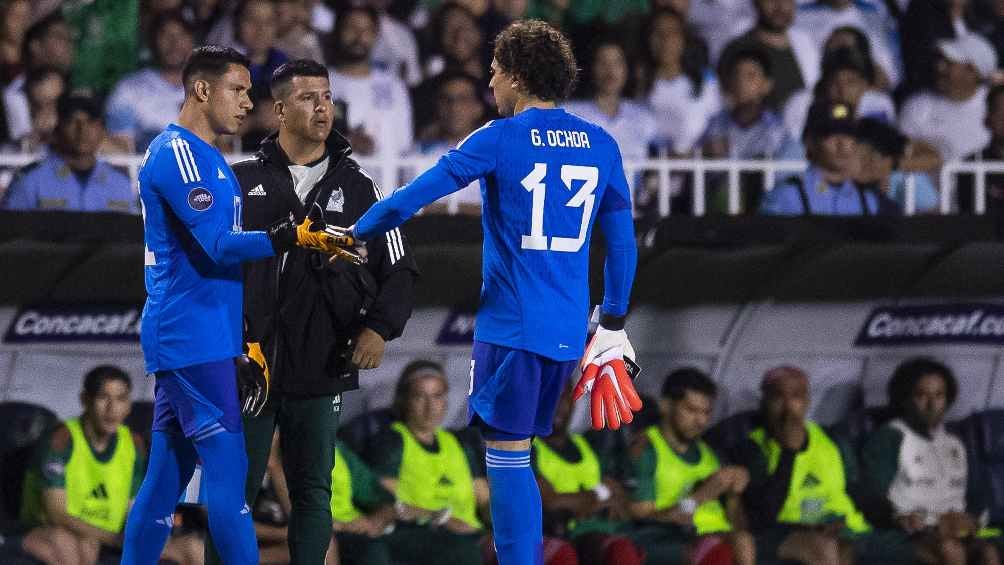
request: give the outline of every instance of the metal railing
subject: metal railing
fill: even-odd
[[[742,213],[742,189],[739,178],[742,173],[759,173],[763,175],[764,190],[771,190],[781,173],[800,173],[806,168],[806,162],[795,160],[668,159],[628,160],[624,162],[625,172],[633,194],[637,194],[639,182],[656,182],[656,204],[658,216],[663,217],[682,212],[672,209],[674,176],[689,174],[692,193],[689,214],[696,216],[706,216],[709,190],[709,174],[717,174],[716,185],[724,174],[726,194],[726,213],[733,216]],[[1004,161],[986,161],[962,162],[949,162],[943,166],[937,179],[940,193],[939,213],[947,215],[956,211],[955,200],[959,174],[970,174],[974,176],[973,212],[983,215],[987,208],[987,190],[986,175],[991,174],[1004,174]],[[438,155],[400,157],[388,156],[380,158],[356,157],[360,163],[388,193],[387,187],[395,188],[407,182],[435,163]],[[17,169],[38,159],[39,155],[18,153],[0,153],[0,190],[5,189]],[[117,154],[102,157],[110,163],[126,172],[136,188],[141,155]],[[906,177],[904,201],[904,213],[911,216],[916,213],[916,195],[914,174]],[[455,194],[446,198],[447,213],[454,214],[459,211],[459,201]],[[234,154],[226,156],[231,163],[250,156]]]

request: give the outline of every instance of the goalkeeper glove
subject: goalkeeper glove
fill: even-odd
[[[237,379],[239,398],[242,415],[255,417],[260,414],[268,399],[270,384],[270,373],[259,343],[246,343],[247,351],[236,359],[237,369]]]
[[[615,430],[620,428],[621,423],[630,423],[633,419],[633,413],[642,409],[642,402],[633,385],[632,378],[628,373],[629,366],[635,375],[639,369],[634,362],[635,353],[623,329],[623,317],[617,318],[604,315],[600,320],[600,324],[588,345],[580,365],[582,375],[575,388],[573,398],[577,400],[587,393],[590,393],[592,427],[597,430],[607,427]]]
[[[343,258],[357,264],[365,263],[365,257],[356,249],[360,243],[343,228],[326,227],[323,221],[315,221],[308,217],[303,222],[296,224],[291,214],[289,219],[280,220],[271,226],[267,232],[277,254],[296,246]]]

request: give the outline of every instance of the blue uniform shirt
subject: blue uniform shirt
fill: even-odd
[[[147,372],[181,368],[237,356],[242,350],[242,273],[239,262],[271,256],[274,252],[266,232],[241,232],[241,193],[232,171],[219,151],[182,127],[172,124],[151,143],[139,174],[139,189],[143,209],[145,233],[145,282],[148,295],[141,322],[141,339]]]
[[[138,212],[137,199],[127,176],[104,161],[98,160],[90,174],[83,183],[59,155],[51,153],[40,161],[25,168],[14,181],[7,192],[3,207],[12,210],[55,210],[91,212],[95,211]]]
[[[807,213],[817,215],[865,215],[858,189],[852,181],[848,180],[839,185],[831,185],[824,180],[818,168],[810,167],[802,176],[802,181],[810,209],[806,210],[798,186],[791,180],[785,180],[764,195],[761,205],[760,213],[768,215],[802,215]],[[870,216],[878,212],[878,201],[874,193],[866,190],[864,199]]]
[[[356,235],[365,241],[402,223],[421,207],[480,178],[484,238],[481,301],[474,337],[479,341],[529,351],[559,361],[579,358],[584,350],[589,304],[588,268],[589,244],[594,219],[600,222],[607,240],[606,291],[603,311],[616,315],[625,314],[637,256],[630,207],[630,195],[616,142],[603,129],[563,110],[530,108],[513,117],[491,121],[470,135],[433,167],[388,198],[375,204],[356,224]]]

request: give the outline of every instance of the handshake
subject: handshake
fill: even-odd
[[[316,221],[308,217],[298,224],[292,216],[271,225],[267,231],[277,254],[296,246],[313,250],[329,255],[331,262],[341,259],[357,265],[363,264],[367,261],[365,243],[355,238],[351,228],[326,225],[323,221]]]

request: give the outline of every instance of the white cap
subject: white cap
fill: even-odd
[[[989,78],[995,71],[997,67],[997,56],[991,44],[979,35],[970,32],[953,39],[944,39],[937,41],[938,48],[945,58],[953,62],[972,65],[982,78]]]

